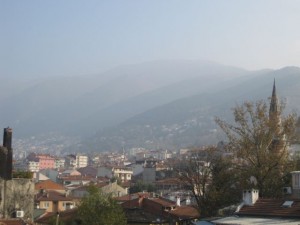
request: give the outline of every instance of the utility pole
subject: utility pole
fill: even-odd
[[[56,225],[60,224],[59,223],[59,212],[57,212],[56,221]]]

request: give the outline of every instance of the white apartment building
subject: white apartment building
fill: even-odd
[[[38,172],[39,170],[39,161],[38,160],[36,161],[28,161],[27,168],[29,171],[34,172]]]
[[[76,168],[78,168],[87,167],[88,165],[88,156],[82,155],[77,154],[76,157]]]
[[[123,167],[114,167],[112,171],[114,177],[115,177],[119,178],[122,182],[126,181],[130,181],[132,177],[133,171],[131,168]]]
[[[64,168],[65,164],[65,159],[63,158],[56,158],[54,164],[54,168],[56,169],[60,168]]]

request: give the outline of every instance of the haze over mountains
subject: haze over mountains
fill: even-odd
[[[176,60],[178,61],[156,61],[133,65],[122,66],[98,75],[91,75],[71,77],[42,77],[36,78],[6,77],[0,76],[0,83],[1,92],[0,101],[0,123],[3,127],[8,126],[13,127],[16,137],[29,137],[54,132],[69,136],[76,136],[88,138],[88,142],[82,142],[87,148],[99,151],[106,150],[135,147],[166,148],[176,148],[188,146],[210,144],[220,141],[222,137],[214,122],[215,116],[231,120],[231,109],[235,104],[248,100],[267,99],[271,94],[273,81],[275,77],[279,98],[286,102],[286,112],[300,112],[300,92],[300,68],[294,67],[288,67],[277,70],[248,71],[243,69],[207,62]]]

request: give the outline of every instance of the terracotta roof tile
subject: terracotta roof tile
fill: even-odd
[[[46,181],[39,182],[35,184],[35,190],[41,190],[39,189],[50,190],[64,190],[64,187],[61,185],[51,180],[44,180]]]
[[[195,207],[189,206],[175,206],[177,207],[173,210],[169,211],[170,214],[179,218],[182,220],[199,218],[200,215],[198,211]]]
[[[176,203],[170,200],[162,198],[149,198],[148,200],[152,201],[153,202],[157,203],[162,206],[167,207],[171,207],[176,205]]]
[[[273,216],[282,217],[296,217],[300,218],[300,199],[289,199],[289,201],[293,201],[293,204],[289,207],[282,207],[283,203],[287,200],[281,199],[258,199],[256,203],[252,206],[243,206],[239,212],[237,213],[238,215],[257,216],[268,216],[275,217]]]
[[[67,196],[64,194],[54,191],[48,191],[43,193],[39,193],[35,196],[35,200],[36,202],[45,201],[70,201],[74,200],[72,198]]]
[[[72,209],[71,209],[59,212],[59,219],[63,221],[67,221],[67,220],[76,218],[78,209],[76,208]],[[49,220],[53,217],[57,215],[57,213],[53,212],[48,212],[46,213],[34,221],[37,223],[49,223]]]
[[[3,225],[1,224],[8,225],[24,225],[25,223],[20,219],[0,219],[0,224]]]
[[[120,202],[128,201],[139,198],[139,197],[143,197],[146,198],[150,196],[150,193],[146,192],[138,192],[140,193],[136,193],[132,194],[119,197],[116,197],[115,199]]]

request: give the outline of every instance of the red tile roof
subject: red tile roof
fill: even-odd
[[[139,198],[139,197],[143,197],[145,198],[150,197],[150,193],[146,192],[140,192],[132,194],[119,197],[116,197],[115,199],[120,202],[123,202]]]
[[[286,217],[296,217],[300,218],[300,199],[290,199],[287,201],[293,201],[293,204],[289,207],[282,207],[283,203],[287,200],[281,199],[258,199],[256,203],[252,206],[243,206],[239,212],[237,213],[238,215],[257,216]]]
[[[51,180],[44,180],[46,181],[39,182],[35,184],[35,190],[41,190],[39,189],[50,190],[65,190],[63,186],[59,184],[54,182]]]
[[[150,201],[157,203],[162,206],[165,207],[171,207],[176,205],[176,203],[170,200],[161,198],[149,198]]]
[[[24,222],[20,219],[0,219],[0,224],[3,225],[1,224],[6,225],[23,225],[26,223]]]
[[[170,214],[174,217],[178,218],[179,220],[194,219],[199,218],[200,215],[198,210],[194,207],[190,206],[175,206],[177,207],[173,210],[169,211]]]
[[[47,192],[37,194],[35,197],[35,201],[37,202],[44,201],[70,201],[74,200],[72,198],[67,196],[64,194],[54,191],[45,191]]]
[[[78,209],[76,208],[72,209],[71,209],[59,212],[59,220],[65,221],[76,218]],[[53,212],[48,212],[44,214],[43,215],[34,221],[37,223],[42,223],[40,224],[49,223],[49,221],[52,217],[56,217],[57,215],[57,213]]]
[[[168,218],[173,217],[176,221],[187,220],[192,220],[200,217],[200,215],[197,209],[191,206],[176,206],[176,203],[167,199],[161,198],[154,198],[147,196],[142,195],[146,193],[137,193],[134,194],[116,198],[117,202],[118,201],[123,203],[121,205],[126,212],[130,212],[129,216],[132,220],[136,222],[144,220],[149,220],[149,218],[144,218],[140,216],[144,213],[148,213],[150,215],[154,215],[158,218]],[[140,219],[133,219],[135,214]]]

